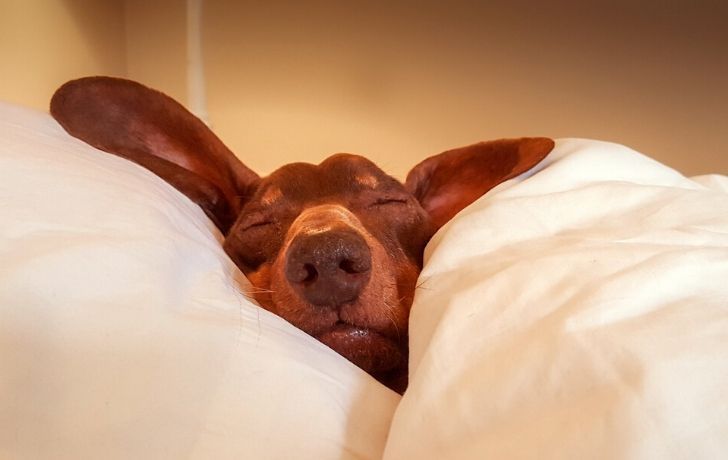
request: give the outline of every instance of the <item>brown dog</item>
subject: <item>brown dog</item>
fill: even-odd
[[[51,113],[70,134],[102,150],[128,159],[150,170],[198,204],[225,235],[224,249],[256,288],[255,298],[262,306],[315,337],[396,391],[402,392],[406,386],[408,319],[425,246],[436,230],[456,214],[494,186],[533,167],[551,151],[555,143],[548,138],[525,138],[481,143],[431,156],[412,169],[403,185],[361,155],[335,154],[318,165],[299,163],[287,164],[263,179],[242,164],[205,125],[170,97],[132,81],[106,77],[91,77],[68,82],[56,91],[51,102]]]

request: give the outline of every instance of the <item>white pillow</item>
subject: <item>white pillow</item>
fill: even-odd
[[[398,396],[320,343],[247,300],[248,284],[220,248],[220,235],[198,207],[153,174],[136,165],[97,150],[69,137],[48,115],[0,103],[0,427],[0,458],[380,458]]]
[[[728,449],[728,179],[720,175],[694,181],[625,147],[601,142],[569,139],[558,141],[554,152],[534,171],[498,187],[455,218],[429,243],[410,322],[410,385],[395,414],[385,454],[385,459],[642,458],[724,458]]]

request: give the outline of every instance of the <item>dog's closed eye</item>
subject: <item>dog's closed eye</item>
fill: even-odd
[[[408,200],[403,197],[380,197],[373,202],[370,206],[371,207],[390,205],[398,205],[407,204]]]
[[[250,223],[245,224],[242,229],[242,231],[245,231],[253,229],[265,227],[273,224],[273,220],[261,220],[259,221],[254,221]]]
[[[241,223],[239,227],[240,231],[244,232],[250,230],[258,229],[262,229],[274,223],[274,220],[268,213],[256,210],[248,214]]]

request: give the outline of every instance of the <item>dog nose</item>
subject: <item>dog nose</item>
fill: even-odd
[[[305,299],[313,305],[336,307],[356,299],[369,281],[371,268],[371,255],[369,247],[361,236],[353,230],[332,230],[311,234],[301,234],[295,237],[288,249],[286,264],[286,277],[295,290]]]

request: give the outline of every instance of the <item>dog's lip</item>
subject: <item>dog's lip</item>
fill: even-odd
[[[317,338],[333,333],[345,333],[350,334],[352,338],[357,337],[363,338],[367,336],[377,335],[383,338],[387,338],[385,335],[370,327],[338,319],[328,325],[323,327],[311,335]]]
[[[356,323],[356,322],[346,320],[339,317],[334,323],[324,330],[314,335],[318,336],[334,331],[348,332],[354,336],[363,337],[370,335],[374,335],[393,342],[399,342],[399,335],[395,336],[384,330],[380,330],[374,327]]]
[[[338,320],[329,330],[354,330],[361,331],[358,333],[362,335],[370,333],[371,329],[367,327],[341,320]],[[372,333],[378,333],[373,331],[372,331]]]
[[[398,342],[370,328],[352,324],[342,321],[338,321],[329,329],[315,336],[318,340],[330,347],[368,373],[377,373],[389,371],[400,366],[404,358],[402,347]]]

